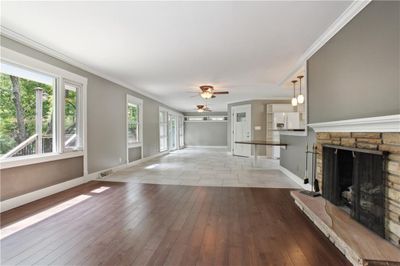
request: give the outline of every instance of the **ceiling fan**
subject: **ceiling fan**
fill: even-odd
[[[201,88],[200,96],[204,99],[208,99],[217,97],[214,95],[221,94],[229,94],[229,92],[227,91],[215,91],[213,86],[209,85],[204,85],[200,86],[200,90]]]
[[[211,112],[212,110],[206,105],[196,105],[197,111],[198,112]]]

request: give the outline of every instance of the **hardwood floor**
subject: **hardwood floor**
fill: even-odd
[[[90,197],[5,238],[1,242],[1,265],[8,265],[137,265],[289,265],[351,265],[346,259],[297,208],[289,194],[290,189],[219,187],[205,187],[104,182],[92,182],[1,214],[2,231],[19,220],[29,221],[29,217],[47,210],[47,214],[58,204],[72,199],[83,194]],[[103,191],[90,192],[100,187],[105,187]]]

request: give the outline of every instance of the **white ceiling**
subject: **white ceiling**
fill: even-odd
[[[146,93],[181,111],[193,111],[195,105],[205,103],[199,96],[191,98],[199,85],[210,84],[221,90],[229,90],[231,94],[219,96],[207,102],[214,111],[225,111],[227,103],[250,99],[287,98],[292,94],[290,90],[279,88],[276,84],[290,72],[298,59],[351,3],[347,1],[245,2],[73,2],[2,2],[1,21],[3,26],[50,48],[105,75]]]

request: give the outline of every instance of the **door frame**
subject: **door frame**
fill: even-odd
[[[250,139],[252,139],[252,133],[253,135],[252,128],[252,119],[251,121],[252,115],[251,116],[252,110],[252,105],[250,104],[245,104],[243,105],[236,105],[231,107],[231,147],[231,152],[233,156],[234,154],[234,145],[235,145],[234,141],[235,137],[234,135],[235,121],[235,117],[236,109],[243,107],[251,108],[250,109],[249,116],[248,116],[250,120]],[[251,154],[250,155],[251,157]]]

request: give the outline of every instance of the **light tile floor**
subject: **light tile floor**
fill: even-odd
[[[279,170],[279,161],[275,160],[259,159],[257,168],[253,167],[253,160],[249,158],[238,157],[227,154],[226,149],[216,148],[187,148],[185,149],[176,151],[169,154],[116,172],[105,178],[104,181],[130,182],[140,183],[159,184],[188,185],[193,186],[216,186],[239,187],[258,187],[281,188],[300,188],[296,183]]]

